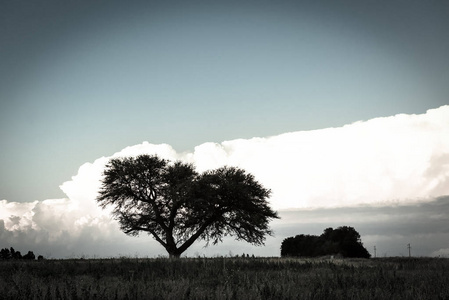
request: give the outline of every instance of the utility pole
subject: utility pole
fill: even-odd
[[[374,256],[376,259],[376,246],[374,246]]]
[[[410,242],[407,246],[409,254],[409,259],[411,256],[411,247]]]

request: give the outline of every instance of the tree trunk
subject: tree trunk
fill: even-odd
[[[180,258],[181,253],[175,253],[177,252],[173,253],[170,253],[169,251],[169,258],[171,259],[175,259]]]
[[[208,226],[212,224],[215,220],[214,216],[203,223],[201,227],[186,241],[179,247],[177,247],[174,239],[172,235],[172,232],[167,232],[167,236],[165,246],[165,248],[169,254],[170,259],[171,258],[179,258],[181,254],[197,240],[206,229]]]
[[[179,258],[180,256],[184,251],[185,250],[180,250],[179,247],[178,249],[174,243],[171,243],[165,247],[167,252],[168,252],[169,256],[170,259],[175,258]]]

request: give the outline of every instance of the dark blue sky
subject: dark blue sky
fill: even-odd
[[[419,113],[449,103],[449,1],[152,1],[18,1],[2,0],[0,7],[0,199],[23,202],[64,196],[57,186],[75,174],[81,164],[116,152],[125,147],[145,141],[171,144],[177,151],[187,151],[204,142],[275,135],[287,132],[340,126],[360,120],[403,113]]]

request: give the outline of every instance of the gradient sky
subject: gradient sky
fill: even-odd
[[[16,201],[29,201],[64,196],[57,186],[74,175],[81,164],[115,152],[127,146],[146,141],[171,144],[178,151],[193,150],[194,146],[205,142],[273,135],[285,132],[339,126],[356,121],[402,113],[419,113],[449,103],[449,5],[447,1],[256,1],[69,1],[0,1],[0,139],[1,147],[0,198]]]
[[[178,153],[190,152],[203,143],[274,136],[290,132],[338,127],[358,121],[401,114],[420,114],[449,103],[449,1],[113,1],[0,1],[0,200],[23,202],[67,197],[59,186],[76,175],[80,166],[104,156],[110,156],[124,148],[147,141],[153,144],[169,143]]]

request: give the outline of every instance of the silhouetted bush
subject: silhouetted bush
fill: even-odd
[[[5,248],[0,250],[0,259],[2,260],[6,260],[11,259],[11,254],[9,249],[7,248]]]
[[[315,257],[329,255],[340,255],[344,257],[353,257],[368,258],[371,256],[361,242],[359,233],[352,227],[347,226],[343,226],[336,229],[330,228],[325,229],[322,235],[318,236],[301,234],[294,237],[289,237],[283,240],[281,247],[281,256],[290,256]]]
[[[10,248],[11,258],[14,259],[22,259],[22,256],[20,251],[15,251],[13,247]]]
[[[32,252],[34,251],[28,251],[28,253],[27,254],[22,256],[21,252],[19,251],[15,251],[13,247],[9,248],[11,249],[5,248],[1,249],[0,252],[0,260],[12,260],[10,259],[18,260],[20,259],[33,260],[36,258],[34,253]],[[43,257],[44,256],[40,255],[41,259],[43,259]]]
[[[32,251],[28,251],[28,253],[22,257],[24,258],[22,259],[33,260],[35,259],[35,256],[33,252]]]

